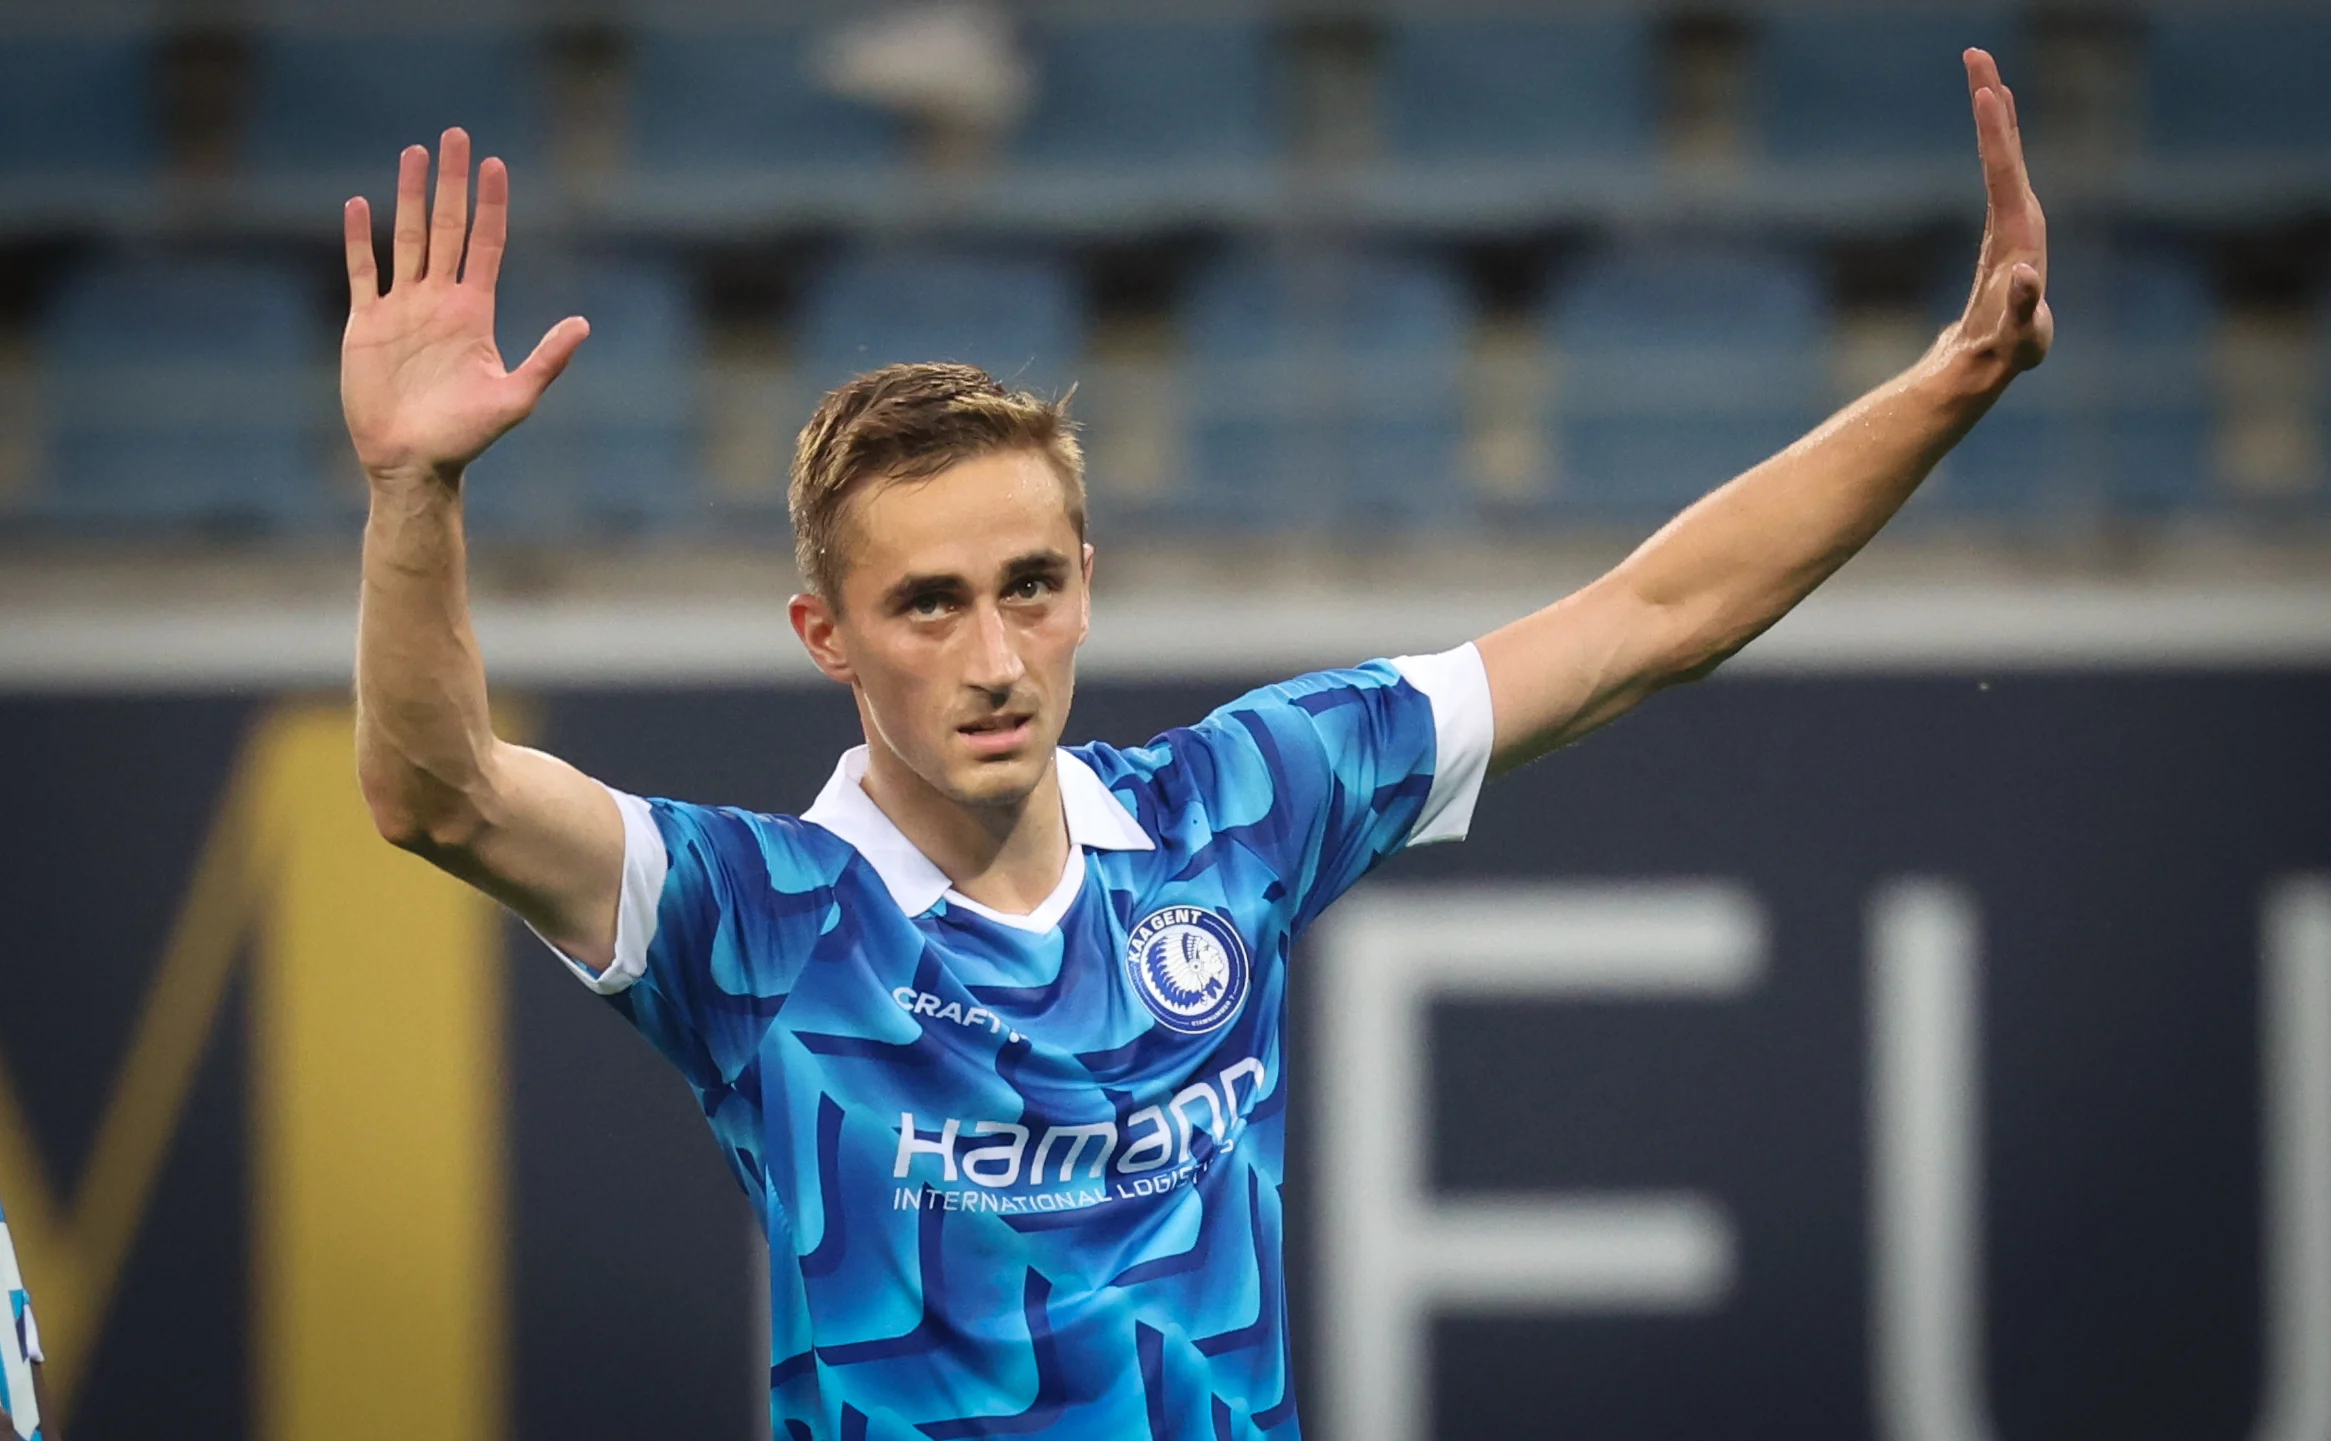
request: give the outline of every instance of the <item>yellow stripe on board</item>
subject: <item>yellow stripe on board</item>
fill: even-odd
[[[259,828],[277,843],[280,869],[269,888],[254,976],[258,1434],[267,1441],[492,1441],[504,1432],[504,1225],[499,928],[489,901],[378,839],[355,783],[351,716],[344,707],[291,707],[270,720],[258,793]]]
[[[0,1164],[20,1256],[48,1356],[44,1376],[61,1430],[65,1429],[166,1160],[237,958],[255,886],[269,859],[265,842],[250,833],[249,796],[253,760],[247,747],[228,779],[152,983],[138,1005],[139,1017],[78,1180],[51,1175],[0,1060]]]

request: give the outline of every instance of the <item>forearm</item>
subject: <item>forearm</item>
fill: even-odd
[[[1646,542],[1608,578],[1663,620],[1657,634],[1670,651],[1658,668],[1673,680],[1703,673],[1768,628],[1859,551],[1902,506],[1945,454],[1987,410],[2007,383],[2006,365],[1961,341],[1954,326],[1912,368],[1851,404],[1789,448],[1703,498]]]
[[[484,811],[494,749],[485,672],[470,623],[461,507],[456,484],[435,476],[375,478],[364,540],[356,684],[358,769],[363,790],[384,835],[410,847],[458,844],[472,838]]]
[[[1856,553],[1907,500],[1936,463],[1997,398],[2009,372],[1997,357],[1964,343],[1954,327],[1909,371],[1854,402],[1790,448],[1724,485],[1676,517],[1611,572],[1556,604],[1479,639],[1496,713],[1496,767],[1518,765],[1600,726],[1666,685],[1698,678],[1765,630]]]
[[[343,208],[351,309],[342,347],[341,396],[353,448],[372,490],[364,544],[357,665],[357,758],[360,784],[381,834],[510,906],[579,961],[604,966],[613,954],[626,829],[617,801],[605,787],[555,757],[499,740],[492,727],[484,668],[470,623],[459,480],[469,461],[527,415],[589,331],[579,316],[561,322],[517,371],[504,370],[493,340],[493,293],[506,236],[507,172],[495,159],[481,167],[477,216],[464,259],[469,164],[467,135],[457,128],[444,133],[434,210],[423,202],[429,154],[416,145],[400,157],[392,284],[383,292],[375,265],[369,206],[359,197]]]
[[[613,954],[617,888],[624,852],[623,822],[606,788],[555,756],[500,740],[492,728],[484,669],[468,614],[464,541],[457,487],[449,482],[384,483],[376,478],[365,539],[357,672],[357,750],[361,786],[381,834],[505,903],[578,960],[603,967]]]
[[[2012,100],[1987,52],[1963,52],[1987,190],[1986,226],[1973,287],[1962,315],[1911,370],[1860,399],[1791,447],[1712,493],[1669,523],[1612,572],[1555,604],[1481,637],[1477,643],[1488,677],[1495,723],[1494,763],[1501,768],[1526,761],[1602,725],[1664,686],[1703,675],[1770,626],[1848,560],[1896,513],[1945,453],[1982,417],[2015,374],[2042,363],[2053,340],[2054,320],[2046,304],[2045,222],[2025,171]]]

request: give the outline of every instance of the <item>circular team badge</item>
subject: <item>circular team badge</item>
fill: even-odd
[[[1149,1010],[1168,1027],[1185,1034],[1198,1034],[1220,1027],[1238,1011],[1249,985],[1249,955],[1235,927],[1219,913],[1194,906],[1172,906],[1158,910],[1139,923],[1129,935],[1125,964],[1135,989]]]

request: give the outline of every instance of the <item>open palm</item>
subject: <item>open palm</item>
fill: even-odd
[[[2044,360],[2053,342],[2054,321],[2046,300],[2047,258],[2045,217],[2028,178],[2013,95],[2001,79],[1994,58],[1981,49],[1969,49],[1964,56],[1985,181],[1988,209],[1974,286],[1958,328],[1962,337],[2012,374],[2035,367]]]
[[[493,337],[495,287],[507,236],[508,174],[503,162],[489,157],[480,168],[474,231],[468,217],[469,138],[457,127],[442,136],[433,216],[424,202],[430,156],[423,146],[409,147],[400,158],[391,285],[383,294],[376,271],[369,204],[361,197],[348,201],[343,215],[352,305],[342,349],[341,388],[344,413],[358,459],[372,477],[432,475],[450,481],[488,445],[527,416],[589,332],[580,316],[560,321],[516,370],[506,369]]]

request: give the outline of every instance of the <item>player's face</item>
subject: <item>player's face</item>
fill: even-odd
[[[930,479],[879,486],[855,500],[848,530],[852,545],[834,637],[871,735],[933,789],[962,804],[1014,804],[1031,793],[1047,774],[1071,704],[1075,653],[1089,626],[1090,549],[1078,539],[1059,480],[1041,453],[1014,450],[963,461]]]

